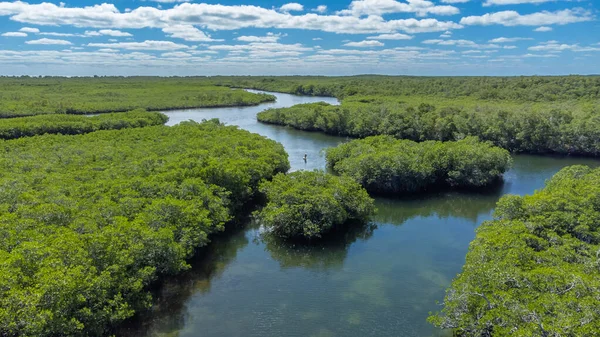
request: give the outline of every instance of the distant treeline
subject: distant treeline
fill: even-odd
[[[207,244],[212,234],[223,230],[225,225],[257,192],[259,183],[289,169],[287,155],[280,144],[255,134],[210,121],[200,124],[188,122],[173,127],[159,126],[122,130],[99,131],[81,135],[47,135],[0,142],[3,152],[0,158],[0,336],[110,336],[110,328],[152,304],[148,286],[161,275],[177,273],[189,267],[186,262],[198,248]]]
[[[334,96],[342,99],[351,96],[377,95],[390,96],[432,96],[450,98],[467,97],[484,100],[551,101],[581,99],[600,99],[600,76],[539,76],[517,77],[424,77],[402,76],[383,76],[365,75],[367,76],[335,77],[296,76],[290,77],[219,77],[211,78],[212,83],[241,88],[250,88],[303,95],[326,96]]]
[[[144,77],[68,78],[55,77],[41,78],[22,78],[0,78],[0,118],[59,113],[74,114],[85,114],[128,111],[136,109],[144,109],[150,111],[190,108],[257,105],[264,102],[275,100],[275,96],[249,93],[243,90],[235,90],[213,85],[207,78],[172,78]]]
[[[490,336],[570,336],[587,337],[598,336],[600,329],[600,170],[582,166],[573,166],[562,170],[547,182],[546,187],[530,196],[521,197],[512,195],[505,196],[498,202],[493,221],[484,222],[478,229],[475,240],[471,243],[464,267],[447,291],[442,312],[430,317],[430,321],[440,328],[453,330],[455,336],[473,337]]]
[[[349,176],[362,185],[371,193],[405,195],[406,193],[440,189],[449,187],[456,188],[480,188],[501,179],[503,173],[511,167],[512,160],[508,151],[477,140],[471,137],[455,142],[440,142],[430,141],[419,143],[408,140],[398,140],[390,136],[375,136],[352,141],[327,150],[327,165],[336,173]]]
[[[332,106],[325,103],[304,104],[288,108],[267,110],[258,114],[258,120],[262,122],[290,126],[301,130],[320,131],[334,135],[357,137],[365,137],[375,135],[391,135],[397,138],[418,141],[432,140],[449,141],[458,140],[468,136],[476,136],[485,141],[489,141],[512,152],[543,154],[549,153],[594,156],[600,156],[600,106],[592,104],[573,104],[572,109],[566,104],[559,104],[554,109],[550,103],[537,106],[514,105],[509,102],[499,102],[495,104],[478,105],[473,102],[467,102],[462,105],[444,101],[448,106],[438,106],[426,103],[415,105],[409,104],[397,98],[385,97],[363,97],[349,99],[340,106]]]
[[[101,130],[135,128],[165,124],[168,120],[167,116],[161,113],[155,112],[146,112],[142,110],[136,110],[131,112],[119,113],[103,114],[91,117],[59,114],[34,116],[29,117],[6,119],[0,119],[0,138],[5,140],[47,134],[55,134],[72,135],[83,134]]]

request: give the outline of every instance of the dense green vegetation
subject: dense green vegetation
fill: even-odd
[[[512,152],[519,152],[543,154],[549,153],[600,156],[600,112],[598,106],[582,103],[570,108],[567,104],[555,105],[522,106],[508,103],[477,105],[473,102],[460,103],[443,101],[450,106],[437,107],[433,105],[424,103],[414,106],[398,98],[382,97],[355,97],[345,100],[341,106],[333,106],[323,103],[306,104],[282,109],[273,109],[262,112],[257,116],[259,121],[268,123],[291,126],[302,130],[321,131],[335,135],[362,137],[382,134],[415,141],[436,140],[445,141],[462,139],[466,136],[476,136],[485,141],[489,141]]]
[[[350,178],[333,176],[321,171],[298,171],[287,175],[283,174],[276,175],[272,181],[263,183],[259,188],[266,196],[268,203],[257,215],[261,222],[275,235],[286,238],[300,238],[309,239],[320,238],[334,229],[338,229],[350,221],[366,221],[369,215],[374,214],[374,202],[363,188]]]
[[[57,134],[70,135],[83,134],[100,130],[104,130],[134,128],[159,125],[163,125],[168,121],[168,117],[161,113],[155,112],[146,112],[142,110],[135,110],[130,112],[120,113],[103,114],[91,117],[59,114],[33,116],[29,117],[5,119],[0,119],[0,138],[5,140],[47,134]]]
[[[332,96],[344,99],[350,96],[363,96],[376,95],[400,97],[405,96],[428,96],[448,98],[457,98],[466,97],[483,100],[503,100],[536,102],[547,101],[600,99],[600,76],[550,76],[494,77],[424,77],[402,76],[381,76],[367,75],[365,76],[339,77],[299,76],[283,77],[215,77],[210,80],[216,84],[240,88],[249,88],[303,95],[326,96]]]
[[[37,78],[20,77],[22,78],[0,78],[0,117],[13,117],[56,113],[79,114],[114,112],[122,112],[141,108],[150,111],[187,108],[256,105],[263,102],[274,101],[275,97],[271,95],[249,93],[243,90],[233,90],[212,85],[207,78],[169,78],[145,77],[67,78],[55,77]]]
[[[223,230],[224,226],[256,192],[261,181],[289,168],[287,155],[280,144],[251,133],[211,121],[200,124],[189,122],[173,127],[158,126],[123,130],[100,131],[77,136],[49,135],[0,142],[3,154],[0,158],[0,336],[98,336],[107,334],[110,328],[149,305],[151,298],[145,288],[160,275],[173,274],[187,267],[186,261],[194,252],[196,248],[207,244],[211,234]]]
[[[374,136],[348,142],[327,150],[327,165],[336,173],[348,176],[365,187],[369,192],[381,194],[397,194],[433,190],[446,187],[463,188],[477,188],[489,185],[501,178],[503,173],[510,168],[512,161],[510,155],[506,150],[492,146],[488,143],[483,143],[472,137],[457,142],[443,142],[429,141],[418,143],[408,140],[398,140],[390,136]]]
[[[562,170],[547,182],[547,186],[533,195],[522,197],[511,195],[503,197],[497,205],[494,221],[485,222],[477,231],[477,237],[472,243],[462,272],[453,282],[447,293],[442,312],[429,318],[438,327],[455,330],[457,336],[579,336],[597,336],[600,329],[600,170],[581,166],[573,166]]]

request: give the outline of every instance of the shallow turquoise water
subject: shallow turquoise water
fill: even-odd
[[[355,229],[339,240],[314,247],[295,246],[264,238],[254,224],[223,234],[199,254],[189,272],[166,281],[158,291],[156,304],[150,312],[137,320],[120,334],[129,336],[396,336],[440,336],[444,333],[436,330],[425,321],[429,312],[439,310],[435,302],[443,300],[444,290],[461,269],[470,242],[478,225],[489,217],[496,202],[503,194],[529,194],[543,186],[545,181],[563,167],[575,164],[598,166],[600,162],[592,159],[545,157],[518,155],[512,170],[505,174],[505,183],[487,193],[443,193],[403,200],[377,199],[378,214],[373,217],[373,224]],[[263,107],[189,110],[169,113],[172,124],[187,119],[219,118],[223,121],[264,135],[285,144],[294,170],[324,167],[323,148],[337,144],[345,139],[256,123],[255,116]],[[278,105],[283,106],[322,99],[277,94]],[[301,159],[305,151],[309,158],[307,164]]]

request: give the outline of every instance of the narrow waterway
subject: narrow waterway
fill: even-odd
[[[265,239],[254,224],[225,234],[218,238],[194,260],[190,271],[165,282],[151,311],[122,334],[129,336],[229,337],[264,336],[345,336],[414,336],[423,337],[444,335],[426,323],[427,313],[441,309],[435,302],[443,300],[444,290],[461,269],[468,246],[481,222],[490,218],[495,203],[504,194],[529,194],[543,186],[544,182],[563,167],[578,164],[598,166],[600,162],[592,159],[547,157],[514,155],[514,168],[505,175],[504,184],[486,193],[443,193],[409,200],[377,199],[378,214],[374,217],[372,225],[357,228],[338,240],[315,247],[292,246],[276,240]],[[321,150],[347,140],[341,138],[257,123],[256,114],[264,109],[318,101],[338,102],[333,98],[303,97],[274,93],[278,102],[255,107],[167,111],[171,125],[187,120],[218,118],[223,122],[266,136],[283,144],[289,154],[292,170],[322,168],[326,164]],[[302,158],[305,152],[309,156],[306,164]]]

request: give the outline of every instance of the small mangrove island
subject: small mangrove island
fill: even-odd
[[[339,177],[328,174],[323,171],[299,171],[288,174],[277,174],[272,181],[262,183],[259,190],[266,195],[267,204],[257,215],[260,222],[275,235],[286,238],[317,239],[352,222],[366,222],[375,210],[373,200],[361,186],[348,177]]]
[[[338,174],[347,175],[367,189],[370,193],[403,195],[403,193],[422,192],[444,188],[480,188],[489,185],[502,178],[502,174],[510,168],[512,160],[508,151],[494,146],[487,142],[480,142],[477,138],[469,137],[459,141],[451,142],[427,141],[419,143],[408,140],[398,140],[391,136],[374,136],[348,142],[326,150],[327,166]]]

